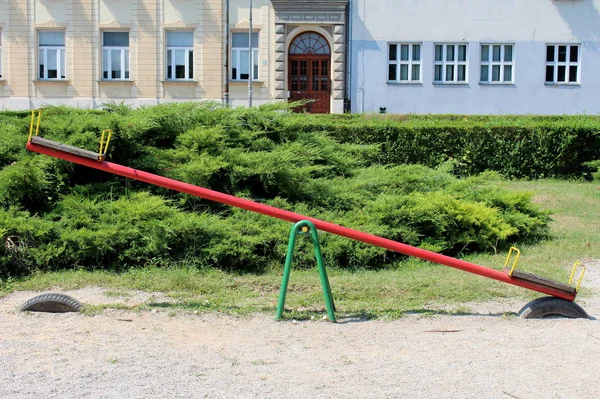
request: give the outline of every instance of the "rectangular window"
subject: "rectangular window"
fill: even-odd
[[[252,33],[252,58],[250,61],[249,52],[249,36],[248,32],[232,32],[231,51],[231,79],[234,81],[241,81],[248,80],[250,71],[249,65],[252,65],[252,80],[259,80],[259,60],[258,37],[258,32]]]
[[[406,83],[417,83],[421,82],[421,44],[399,43],[390,43],[388,46],[388,65],[387,82]]]
[[[193,62],[194,58],[193,41],[193,32],[166,32],[166,39],[167,44],[166,51],[166,80],[192,80],[194,77],[194,66]]]
[[[65,42],[65,33],[56,31],[38,31],[38,67],[39,65],[38,79],[43,80],[58,80],[66,78]]]
[[[481,44],[480,71],[480,83],[505,84],[510,84],[514,82],[514,44]]]
[[[556,45],[547,45],[546,51],[545,82],[551,84],[579,84],[580,50],[580,45],[576,44],[558,44]]]
[[[467,44],[436,44],[434,47],[434,83],[467,83],[467,67],[468,65]]]
[[[130,78],[129,67],[129,32],[103,32],[102,37],[102,46],[103,51],[102,58],[102,79],[107,80],[127,80]]]

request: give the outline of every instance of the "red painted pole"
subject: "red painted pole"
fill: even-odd
[[[309,220],[320,230],[328,232],[404,254],[497,280],[571,301],[575,299],[576,294],[571,295],[563,291],[531,282],[512,278],[504,272],[408,245],[313,218],[226,194],[163,177],[124,166],[108,162],[99,162],[68,153],[37,145],[30,142],[26,145],[28,150],[47,155],[92,168],[181,192],[213,201],[259,213],[291,222],[297,222],[303,220]]]

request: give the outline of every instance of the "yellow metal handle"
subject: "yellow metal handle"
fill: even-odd
[[[578,267],[581,266],[582,270],[576,285],[576,291],[578,292],[586,270],[586,265],[580,262],[576,262],[572,270],[568,284],[570,284],[571,285],[575,274]]]
[[[112,134],[112,130],[108,129],[104,129],[101,134],[100,147],[98,155],[98,160],[102,160],[106,154]],[[107,134],[106,141],[105,140],[105,134]]]
[[[34,124],[35,126],[35,135],[37,136],[39,135],[39,131],[41,119],[42,111],[40,110],[32,110],[31,118],[29,135],[28,140],[28,142],[31,142],[33,136]],[[35,123],[35,119],[37,113],[37,123]]]
[[[516,252],[516,256],[513,263],[511,268],[508,274],[511,277],[516,267],[518,260],[520,256],[520,250],[515,247],[511,247],[507,256],[504,266],[505,270],[507,268],[508,264],[514,250]]]

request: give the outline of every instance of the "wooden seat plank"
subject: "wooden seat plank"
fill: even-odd
[[[98,160],[98,153],[72,146],[46,139],[38,136],[34,136],[31,141],[33,144],[49,148],[55,149],[55,150],[68,153],[89,159]]]
[[[542,277],[538,276],[534,274],[515,270],[512,275],[512,278],[518,279],[538,284],[544,286],[556,289],[567,293],[573,296],[576,292],[576,288],[570,285],[552,280]]]

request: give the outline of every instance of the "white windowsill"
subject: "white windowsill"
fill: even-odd
[[[126,79],[128,80],[118,79],[103,79],[96,81],[100,84],[129,84],[129,85],[134,83],[134,80]]]
[[[196,80],[186,80],[180,79],[182,80],[164,80],[160,82],[163,84],[167,84],[167,85],[171,84],[178,85],[198,85],[198,81]]]
[[[434,80],[433,85],[440,86],[469,86],[469,83],[467,82],[435,82]]]
[[[248,85],[248,80],[230,80],[230,84],[239,85],[241,84]],[[262,84],[265,82],[261,80],[254,80],[253,79],[252,84]]]
[[[479,82],[479,85],[484,86],[513,86],[516,84],[513,82]]]
[[[557,87],[566,86],[575,87],[582,86],[580,85],[582,84],[573,82],[573,83],[564,82],[558,83],[553,83],[545,82],[544,85],[548,87]]]
[[[389,85],[404,86],[422,86],[423,84],[423,82],[402,82],[390,81],[385,82]]]
[[[70,84],[70,80],[66,79],[37,79],[33,81],[36,84],[62,84],[66,85]]]

